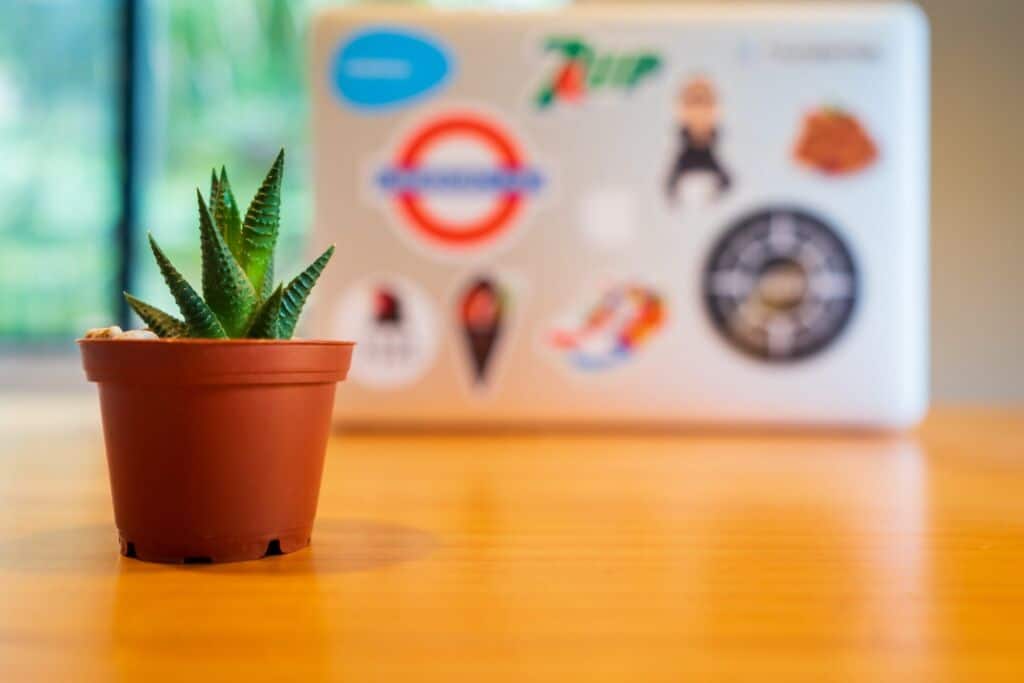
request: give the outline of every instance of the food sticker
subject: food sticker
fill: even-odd
[[[407,279],[395,276],[381,276],[365,280],[350,287],[339,301],[336,309],[334,333],[336,337],[355,340],[357,345],[350,375],[353,380],[366,386],[378,389],[394,389],[412,384],[430,368],[438,351],[439,333],[436,315],[429,296],[417,285]]]
[[[793,149],[793,159],[799,164],[813,171],[832,177],[852,175],[871,166],[878,157],[877,147],[859,120],[854,115],[837,108],[823,107],[809,112],[803,119],[802,126]]]
[[[716,148],[720,140],[720,118],[719,101],[716,89],[710,80],[703,76],[698,76],[685,82],[678,95],[676,106],[676,117],[678,129],[677,152],[666,181],[665,191],[670,205],[685,203],[704,203],[723,194],[730,188],[732,181],[730,174],[719,161]]]
[[[460,110],[436,114],[423,119],[403,136],[387,162],[376,169],[373,182],[377,194],[385,199],[401,230],[419,243],[443,253],[464,253],[495,244],[520,227],[525,206],[546,186],[545,176],[531,161],[520,139],[495,118],[472,111]]]
[[[657,73],[662,65],[662,57],[653,51],[613,52],[602,50],[579,36],[555,36],[547,39],[543,45],[545,53],[557,55],[557,61],[534,95],[533,100],[537,109],[546,110],[560,103],[572,105],[583,102],[590,93],[597,91],[615,92],[628,94]]]
[[[375,28],[358,32],[340,47],[332,64],[331,75],[337,94],[341,100],[355,109],[370,113],[410,104],[437,92],[449,79],[453,70],[453,60],[449,52],[436,40],[427,35],[397,28]]]
[[[616,367],[629,360],[647,346],[654,336],[663,329],[666,318],[666,309],[662,297],[652,289],[633,283],[620,283],[606,290],[589,309],[572,311],[555,325],[547,340],[548,346],[561,353],[568,363],[575,368],[584,371],[598,371]]]
[[[849,323],[857,299],[858,279],[852,255],[836,231],[820,219],[804,211],[786,208],[767,208],[744,217],[729,228],[712,249],[703,277],[705,304],[715,327],[733,346],[759,359],[770,361],[792,361],[811,356],[832,344]]]
[[[458,324],[462,335],[471,370],[474,385],[481,388],[487,384],[490,377],[489,373],[497,348],[502,341],[508,321],[509,300],[506,290],[493,279],[489,277],[476,277],[461,292],[457,301]]]

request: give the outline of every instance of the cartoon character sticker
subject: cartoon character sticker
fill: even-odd
[[[806,114],[793,149],[793,157],[796,163],[816,172],[832,177],[853,175],[871,166],[878,157],[877,147],[859,120],[853,115],[841,109],[829,107],[821,107]]]
[[[508,296],[506,290],[493,279],[489,277],[476,277],[462,291],[457,300],[458,319],[471,369],[473,382],[476,387],[486,386],[490,377],[489,372],[498,347],[501,342],[508,319]]]
[[[352,379],[363,385],[379,389],[392,389],[412,384],[428,370],[436,355],[439,337],[436,316],[429,296],[417,285],[403,278],[392,276],[380,276],[356,283],[341,298],[336,309],[335,332],[337,337],[354,339],[357,343],[356,360],[350,371]]]
[[[374,193],[385,200],[403,234],[439,253],[459,254],[487,247],[506,237],[520,225],[526,204],[545,187],[546,177],[530,159],[520,139],[494,117],[467,110],[453,110],[426,116],[404,134],[389,160],[376,168],[373,178]]]
[[[642,82],[652,77],[661,68],[662,60],[658,54],[650,51],[625,52],[621,53],[601,51],[583,38],[575,36],[555,36],[546,40],[543,47],[547,53],[556,53],[560,58],[558,64],[542,84],[532,99],[538,110],[549,109],[558,103],[577,104],[584,101],[589,92],[603,90],[608,91],[631,92]]]
[[[666,319],[666,308],[662,297],[652,289],[639,284],[626,282],[617,284],[607,289],[588,310],[572,312],[559,322],[550,334],[547,341],[549,347],[561,353],[572,367],[585,371],[599,371],[619,366],[639,353],[663,327]]]
[[[715,197],[727,191],[733,183],[730,174],[720,162],[716,150],[720,137],[720,116],[718,96],[715,87],[709,79],[703,76],[697,76],[684,84],[678,95],[676,114],[679,135],[678,150],[666,181],[666,193],[670,204],[678,203],[680,194],[689,197],[695,196],[688,191],[687,184],[700,177],[713,183],[712,193]]]

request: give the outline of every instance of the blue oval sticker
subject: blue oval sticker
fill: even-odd
[[[357,33],[336,53],[332,69],[332,77],[340,97],[356,109],[378,110],[405,104],[438,89],[449,77],[452,70],[452,62],[446,50],[436,41],[425,35],[395,28],[374,28]]]

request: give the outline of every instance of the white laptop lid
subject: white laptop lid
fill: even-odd
[[[332,9],[315,18],[312,53],[317,243],[337,242],[338,250],[311,304],[309,334],[357,340],[351,379],[338,391],[338,420],[378,423],[744,422],[903,425],[917,421],[927,404],[927,27],[912,5],[857,6],[604,7],[528,13],[451,13],[390,9]]]

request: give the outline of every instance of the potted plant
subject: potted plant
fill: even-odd
[[[209,206],[197,189],[202,260],[202,296],[184,279],[150,235],[148,244],[181,313],[180,319],[124,293],[128,302],[151,332],[119,334],[115,327],[79,340],[87,379],[98,384],[115,516],[123,555],[145,560],[178,563],[237,561],[293,551],[309,545],[337,382],[346,377],[354,344],[347,342],[291,339],[304,303],[334,251],[333,245],[289,283],[274,285],[274,251],[278,234],[281,183],[284,160],[282,150],[242,218],[224,169],[212,176]]]

